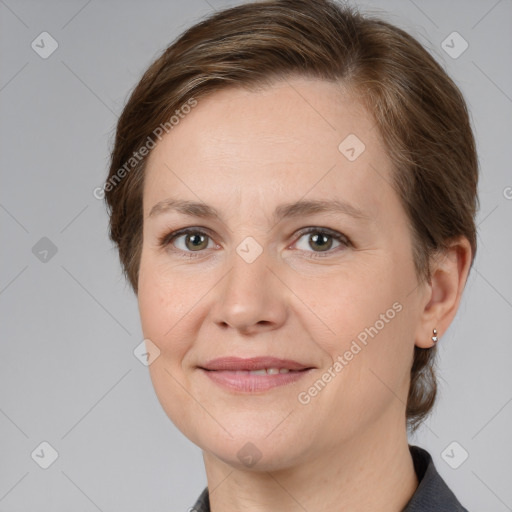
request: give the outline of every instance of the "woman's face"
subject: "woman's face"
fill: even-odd
[[[413,350],[427,291],[416,280],[407,218],[392,184],[391,165],[374,122],[361,105],[333,83],[297,78],[257,92],[228,88],[203,99],[158,143],[148,159],[144,192],[144,231],[138,294],[143,333],[160,352],[149,368],[157,396],[168,416],[192,442],[231,465],[269,469],[285,468],[362,439],[385,439],[391,432],[403,428]],[[264,367],[281,369],[280,374],[248,374],[246,362],[209,364],[217,358],[263,358],[268,357],[287,361],[259,361]],[[171,208],[166,200],[197,202],[200,206]],[[313,202],[335,202],[339,209],[313,208]],[[167,235],[187,227],[190,234]]]

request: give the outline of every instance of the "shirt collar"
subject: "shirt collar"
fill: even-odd
[[[469,512],[460,503],[437,471],[433,462],[431,455],[425,449],[413,445],[409,445],[409,449],[412,457],[416,474],[418,478],[419,484],[414,494],[411,498],[402,512],[428,512],[434,510],[437,512]],[[208,488],[206,487],[202,492],[190,512],[211,512],[210,509]]]
[[[427,512],[433,510],[437,512],[469,512],[460,503],[437,471],[431,456],[428,451],[420,447],[409,445],[419,483],[418,487],[402,512]]]

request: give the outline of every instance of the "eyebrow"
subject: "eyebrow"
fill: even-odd
[[[296,218],[321,213],[333,213],[344,214],[362,220],[370,220],[370,216],[358,208],[342,200],[332,199],[334,200],[302,200],[295,202],[282,204],[276,207],[274,214],[274,221],[280,221],[286,218]],[[203,218],[213,218],[223,221],[222,215],[213,207],[204,203],[186,200],[172,198],[168,198],[155,204],[151,209],[148,217],[153,217],[171,211],[176,211],[185,215]]]

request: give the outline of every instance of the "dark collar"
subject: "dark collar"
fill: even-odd
[[[437,471],[434,465],[431,455],[424,449],[417,446],[409,445],[409,449],[413,460],[414,466],[419,482],[418,487],[402,512],[469,512],[459,502]],[[206,487],[201,494],[190,512],[210,512],[208,488]]]
[[[420,447],[409,445],[419,483],[418,487],[402,512],[426,512],[430,511],[441,512],[469,512],[460,503],[437,471],[434,464],[431,456],[428,451]]]

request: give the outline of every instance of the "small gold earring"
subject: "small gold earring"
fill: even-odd
[[[438,342],[437,331],[434,327],[433,332],[433,336],[431,338],[434,344],[434,345]]]

